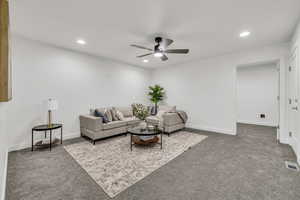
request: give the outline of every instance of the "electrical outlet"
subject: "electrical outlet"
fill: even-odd
[[[264,119],[265,118],[266,118],[265,114],[260,114],[260,118]]]

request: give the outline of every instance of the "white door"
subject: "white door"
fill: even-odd
[[[290,64],[288,70],[288,128],[290,140],[291,144],[295,141],[294,139],[299,137],[297,132],[297,123],[299,106],[298,105],[298,70],[297,55],[297,51],[294,51],[294,52],[290,59]]]

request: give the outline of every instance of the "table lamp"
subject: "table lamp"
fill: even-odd
[[[47,103],[48,111],[48,127],[51,127],[52,125],[52,112],[53,110],[57,110],[58,108],[58,103],[56,99],[48,99]]]

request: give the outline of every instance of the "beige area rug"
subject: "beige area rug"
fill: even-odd
[[[153,146],[133,146],[133,152],[130,151],[130,137],[121,136],[97,142],[94,146],[88,141],[65,146],[66,151],[77,161],[82,168],[86,170],[89,175],[96,181],[111,198],[114,197],[131,186],[178,156],[188,149],[204,140],[208,136],[206,136],[184,131],[180,131],[169,136],[163,135],[163,148],[161,151],[159,143]]]

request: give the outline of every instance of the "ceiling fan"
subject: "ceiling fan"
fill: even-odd
[[[173,43],[173,40],[165,38],[160,37],[156,37],[155,40],[155,42],[154,49],[134,44],[131,44],[130,46],[146,50],[151,51],[151,53],[149,53],[137,56],[139,58],[151,55],[155,55],[154,56],[159,58],[163,61],[169,60],[167,59],[169,58],[165,55],[170,53],[177,54],[187,54],[189,51],[189,49],[167,49],[167,47]]]

